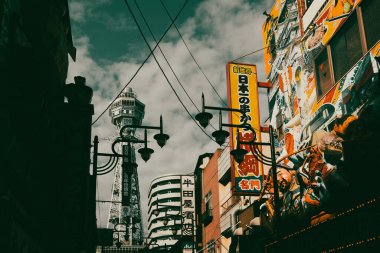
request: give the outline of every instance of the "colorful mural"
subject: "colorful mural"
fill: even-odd
[[[268,93],[270,116],[270,123],[277,131],[277,138],[276,149],[281,165],[285,168],[280,168],[277,176],[282,199],[281,216],[295,218],[302,214],[310,218],[307,222],[316,222],[329,216],[331,211],[321,207],[330,200],[332,194],[327,189],[331,188],[332,181],[343,189],[347,186],[337,172],[342,162],[342,142],[351,136],[352,123],[356,121],[365,105],[378,96],[378,82],[379,64],[375,58],[379,56],[380,41],[352,67],[347,73],[322,95],[317,95],[317,84],[315,70],[315,60],[348,18],[363,0],[329,0],[322,8],[310,27],[303,28],[306,32],[302,35],[299,26],[297,0],[277,0],[263,25],[263,43],[265,48],[264,57],[266,74],[273,87]],[[269,173],[267,179],[264,183],[266,189],[270,192],[272,181]],[[272,210],[271,199],[267,203],[267,210]],[[346,135],[346,128],[350,133]]]
[[[230,112],[229,117],[230,124],[239,125],[245,123],[250,125],[256,131],[256,136],[248,129],[238,128],[237,132],[230,130],[230,139],[231,147],[237,148],[237,134],[241,142],[246,142],[251,141],[255,137],[257,141],[261,141],[260,130],[260,124],[257,77],[256,66],[252,65],[233,63],[227,63],[228,96],[230,108],[239,109],[246,114],[243,115],[236,112]],[[262,164],[257,161],[253,154],[250,146],[242,144],[239,147],[248,151],[241,163],[237,163],[234,159],[231,158],[231,176],[233,184],[233,189],[236,194],[260,194],[262,190],[263,172]]]

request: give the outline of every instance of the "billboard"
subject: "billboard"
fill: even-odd
[[[256,133],[256,141],[261,142],[258,93],[257,74],[256,67],[255,65],[235,63],[227,63],[227,79],[229,106],[230,108],[239,109],[245,113],[245,116],[236,112],[230,112],[229,117],[230,124],[240,124],[247,120],[247,123],[250,124]],[[231,175],[233,187],[233,191],[238,194],[260,194],[262,189],[263,171],[262,164],[255,159],[250,146],[242,144],[240,147],[248,151],[243,160],[239,165],[231,156]],[[250,130],[246,129],[238,128],[238,132],[235,128],[230,128],[230,145],[232,150],[237,148],[237,133],[241,142],[251,141],[254,135]]]
[[[195,214],[194,216],[195,208],[195,203],[194,180],[194,176],[181,176],[181,205],[182,227],[182,235],[194,235],[195,233],[194,224]]]
[[[378,80],[379,66],[377,61],[380,50],[380,41],[371,48],[365,55],[359,54],[358,59],[349,64],[348,68],[335,77],[334,67],[344,59],[341,55],[348,55],[353,53],[349,48],[336,46],[340,40],[334,38],[344,38],[343,33],[349,31],[353,27],[361,27],[360,23],[364,21],[365,14],[360,12],[366,8],[373,8],[375,1],[353,0],[327,0],[310,22],[311,26],[303,27],[304,33],[299,25],[300,20],[295,19],[297,12],[297,2],[283,1],[277,0],[263,25],[263,45],[268,48],[264,52],[267,77],[274,87],[268,91],[270,119],[270,124],[277,133],[275,145],[281,159],[281,165],[291,169],[277,168],[277,180],[280,184],[282,203],[280,210],[283,224],[288,221],[294,225],[300,222],[302,213],[304,221],[311,224],[320,222],[328,218],[332,211],[346,204],[347,200],[342,196],[331,197],[336,189],[342,192],[358,192],[355,169],[350,172],[345,169],[343,174],[342,164],[345,163],[346,168],[354,163],[346,163],[347,157],[343,156],[343,143],[366,139],[361,134],[367,135],[374,123],[359,128],[361,117],[363,122],[375,114],[368,109],[378,98]],[[322,83],[318,81],[321,76],[328,76],[326,88],[322,93]],[[273,178],[269,175],[265,184],[269,186],[273,185]],[[377,16],[372,14],[367,20],[371,20]],[[326,216],[322,215],[327,209],[330,213]],[[332,181],[336,178],[345,179],[341,181]],[[362,47],[367,42],[359,42]],[[265,204],[271,206],[272,200]],[[308,146],[304,153],[300,151]],[[317,181],[320,187],[314,187]],[[292,222],[296,216],[298,222]],[[311,148],[316,144],[319,148]],[[350,182],[352,188],[347,188]],[[362,151],[366,146],[362,144]],[[291,155],[299,151],[296,155]]]

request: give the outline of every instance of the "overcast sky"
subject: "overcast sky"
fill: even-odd
[[[67,83],[73,82],[73,76],[81,75],[87,78],[87,84],[94,89],[93,103],[95,107],[94,119],[99,115],[126,84],[150,52],[123,0],[69,0],[72,34],[77,53],[76,62],[70,61]],[[225,0],[189,0],[176,24],[195,58],[222,98],[226,101],[226,82],[225,67],[226,63],[240,56],[263,47],[261,36],[261,27],[266,16],[262,15],[264,10],[269,11],[273,1]],[[171,138],[162,150],[155,142],[151,141],[148,145],[155,150],[150,160],[146,163],[138,157],[138,165],[143,214],[147,216],[147,193],[151,181],[158,176],[168,173],[189,173],[194,171],[198,156],[206,152],[213,152],[219,147],[205,135],[191,119],[178,100],[152,57],[151,57],[129,86],[138,93],[138,98],[146,105],[143,125],[159,125],[159,115],[163,114],[164,130]],[[217,95],[193,61],[176,30],[172,27],[160,45],[170,64],[184,87],[197,106],[201,108],[201,93],[204,92],[207,105],[224,106]],[[156,38],[160,38],[171,22],[159,0],[137,0]],[[107,111],[93,127],[93,135],[98,135],[100,139],[100,150],[109,153],[109,147],[116,135],[116,127],[112,125]],[[155,54],[174,88],[192,115],[198,111],[187,97],[157,48]],[[114,173],[99,177],[99,199],[110,200]],[[257,65],[259,81],[265,81],[262,52],[245,58],[239,61]],[[163,0],[174,18],[186,0]],[[155,45],[152,38],[132,0],[128,0],[150,44]],[[99,204],[100,221],[97,226],[106,227],[108,215],[109,205]],[[261,117],[263,121],[267,115],[267,102],[263,95],[260,100]],[[148,136],[152,141],[155,132],[151,132]],[[213,129],[209,127],[205,130],[211,135]]]

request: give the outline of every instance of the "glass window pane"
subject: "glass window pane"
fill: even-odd
[[[315,62],[316,68],[317,91],[317,95],[318,99],[325,95],[326,93],[332,86],[330,71],[328,60],[327,52],[326,47],[317,58]]]
[[[379,21],[380,5],[380,1],[376,0],[367,0],[363,2],[362,7],[362,13],[365,32],[367,44],[367,48],[370,49],[373,47],[380,38],[380,28]]]
[[[353,14],[343,25],[341,29],[334,37],[331,42],[331,50],[333,65],[335,81],[338,82],[349,70],[361,57],[363,55],[361,43],[360,38],[359,29],[356,14]]]

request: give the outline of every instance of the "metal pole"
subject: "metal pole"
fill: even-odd
[[[134,173],[132,165],[132,154],[131,145],[129,141],[128,143],[128,163],[126,163],[132,167],[130,168],[126,168],[127,173],[128,177],[128,203],[130,206],[130,200],[132,193],[132,174]]]
[[[92,169],[93,177],[93,183],[94,195],[94,199],[95,201],[94,206],[96,206],[96,193],[97,175],[97,165],[98,149],[98,145],[99,141],[98,140],[98,136],[95,136],[94,139],[93,144],[94,142],[93,159],[93,165]],[[96,216],[96,209],[95,211],[95,218]]]
[[[195,242],[194,237],[194,233],[195,235],[194,231],[195,221],[193,217],[192,219],[192,253],[195,253],[195,244],[194,240]]]
[[[128,193],[129,184],[127,189],[125,189],[125,184],[129,178],[125,179],[126,175],[127,177],[129,176],[127,172],[128,170],[127,166],[128,162],[129,161],[126,161],[126,153],[130,153],[128,152],[130,151],[125,149],[128,148],[126,145],[121,145],[122,149],[122,156],[123,154],[121,170],[120,172],[121,174],[121,202],[122,202],[120,207],[119,222],[121,223],[125,223],[128,221],[124,220],[124,219],[123,215],[125,206],[129,205],[129,191]],[[127,191],[127,194],[125,194],[125,191]],[[127,226],[125,230],[127,231]],[[125,233],[124,235],[124,240],[125,238]],[[129,157],[127,158],[128,160],[129,158]]]
[[[132,152],[131,147],[132,147],[130,142],[128,142],[128,160],[127,164],[132,167],[128,168],[126,168],[126,170],[128,178],[128,190],[127,188],[128,194],[128,210],[130,217],[128,229],[129,233],[129,238],[130,246],[132,246],[133,235],[132,234],[133,230],[132,229],[133,224],[132,215],[132,206],[131,202],[132,190],[132,174],[135,173],[131,170],[133,170],[132,161]]]
[[[93,156],[93,165],[92,169],[93,179],[93,184],[92,188],[94,191],[93,195],[94,197],[94,204],[93,209],[95,212],[95,221],[97,216],[96,211],[96,199],[97,199],[96,195],[97,191],[96,192],[97,182],[97,166],[98,148],[98,142],[99,144],[98,136],[95,136],[94,138],[93,145],[94,143]],[[103,237],[102,239],[101,252],[103,252],[104,248]],[[100,220],[100,217],[99,218]]]
[[[273,133],[273,127],[269,125],[270,144],[271,154],[272,168],[272,172],[274,188],[274,199],[275,207],[274,205],[275,213],[275,224],[274,222],[275,227],[275,231],[278,237],[280,236],[281,217],[280,216],[280,204],[278,188],[277,175],[277,166],[275,154],[274,138]]]

